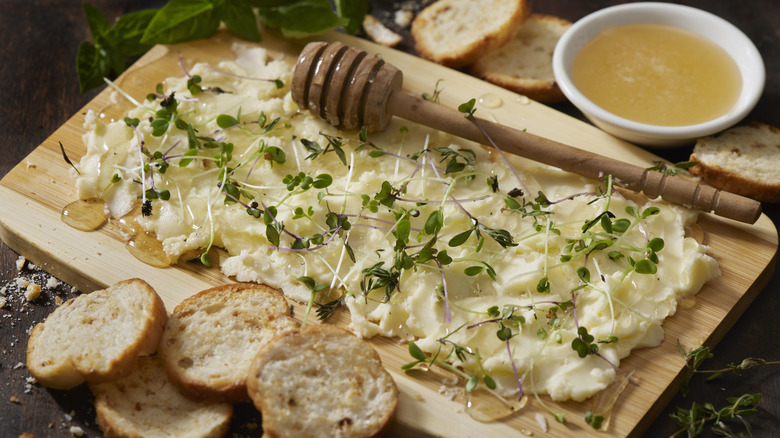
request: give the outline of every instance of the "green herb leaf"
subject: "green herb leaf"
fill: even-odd
[[[115,23],[108,32],[107,39],[113,41],[116,49],[122,57],[129,58],[134,58],[140,56],[149,50],[153,45],[141,42],[141,39],[146,29],[157,11],[156,9],[146,9],[128,13],[118,18]],[[122,71],[116,71],[116,75]]]
[[[412,341],[410,341],[408,347],[409,354],[415,359],[421,362],[427,361],[427,357],[423,351]]]
[[[237,125],[240,123],[236,118],[230,115],[225,114],[221,114],[217,116],[216,121],[217,125],[222,129],[227,129]]]
[[[244,0],[227,0],[219,10],[219,14],[222,20],[230,30],[249,40],[258,42],[262,39],[258,29],[256,16],[250,4]]]
[[[347,33],[354,34],[362,28],[363,19],[368,10],[368,2],[365,0],[337,0],[335,1],[337,13],[340,17],[347,19],[349,23],[344,27]]]
[[[214,13],[214,4],[207,0],[171,0],[155,13],[140,41],[145,44],[171,44],[205,38],[214,33],[219,26],[220,20]]]
[[[440,231],[443,226],[443,215],[441,209],[432,211],[427,220],[424,226],[424,232],[428,235],[436,235]]]
[[[96,35],[103,35],[109,30],[111,26],[110,22],[101,11],[91,4],[84,2],[83,6],[88,25],[93,36]]]
[[[338,16],[334,13],[328,0],[293,0],[277,6],[259,7],[258,12],[261,22],[267,26],[279,28],[284,36],[290,38],[302,38],[349,25],[349,20]]]
[[[466,384],[465,388],[466,392],[470,392],[474,390],[477,386],[479,381],[477,375],[472,375],[469,379]]]
[[[84,41],[79,46],[77,56],[77,71],[79,83],[80,93],[83,93],[90,89],[99,87],[104,84],[103,78],[109,76],[110,72],[110,62],[105,52],[97,48],[92,42]]]
[[[455,235],[449,240],[448,245],[452,247],[456,247],[461,245],[465,243],[468,239],[474,230],[474,227]]]
[[[484,270],[484,266],[472,266],[465,269],[464,268],[464,273],[468,276],[475,276],[479,274]]]
[[[476,102],[476,98],[472,98],[472,99],[466,102],[459,105],[458,107],[458,111],[464,114],[464,116],[468,117],[472,116],[475,111],[474,108]]]

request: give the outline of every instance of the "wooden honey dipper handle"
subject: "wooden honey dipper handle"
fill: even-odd
[[[479,118],[478,125],[465,117],[459,111],[400,92],[403,80],[402,72],[375,55],[337,43],[314,42],[307,45],[300,54],[293,73],[292,86],[292,98],[299,106],[312,112],[335,126],[350,129],[359,129],[365,126],[371,131],[384,130],[393,115],[470,140],[484,144],[488,143],[485,132],[502,150],[590,178],[599,179],[611,174],[616,185],[638,192],[642,192],[651,198],[660,197],[665,200],[746,223],[754,223],[761,215],[761,205],[758,201],[681,178],[674,177],[580,149],[522,131]]]

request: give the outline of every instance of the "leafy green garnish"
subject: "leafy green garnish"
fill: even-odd
[[[77,58],[78,79],[81,93],[103,85],[103,78],[114,78],[124,71],[128,61],[140,56],[156,44],[173,44],[209,37],[217,31],[221,23],[241,37],[254,41],[260,41],[261,37],[257,20],[265,26],[279,28],[285,37],[302,38],[343,27],[350,34],[359,30],[368,8],[367,0],[337,0],[335,13],[328,0],[169,0],[162,8],[140,10],[123,15],[114,24],[92,4],[84,3],[85,13],[93,41],[83,41],[79,47]]]
[[[662,161],[654,161],[654,166],[648,168],[645,170],[651,171],[655,171],[660,172],[668,176],[675,176],[679,173],[688,173],[688,169],[689,169],[695,166],[700,162],[696,161],[687,161],[675,163],[671,165],[667,164]]]

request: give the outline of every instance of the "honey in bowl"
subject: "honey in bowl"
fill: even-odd
[[[686,126],[707,122],[727,113],[737,101],[742,85],[741,73],[735,62],[721,47],[696,33],[672,26],[657,24],[633,24],[605,29],[579,52],[573,64],[573,82],[580,92],[601,108],[626,119],[646,124],[664,126]]]

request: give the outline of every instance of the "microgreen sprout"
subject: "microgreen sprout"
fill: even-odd
[[[696,161],[688,161],[678,162],[670,165],[662,161],[654,161],[654,166],[648,168],[645,170],[660,172],[667,176],[675,176],[679,173],[687,174],[689,169],[695,166],[700,162]]]
[[[428,101],[435,103],[439,103],[439,97],[442,90],[439,86],[443,79],[438,79],[435,84],[433,93],[422,93],[422,99]]]
[[[73,164],[69,158],[61,141],[59,143],[60,148],[64,161],[72,167],[76,172],[76,173],[80,175],[80,173],[77,167]]]

